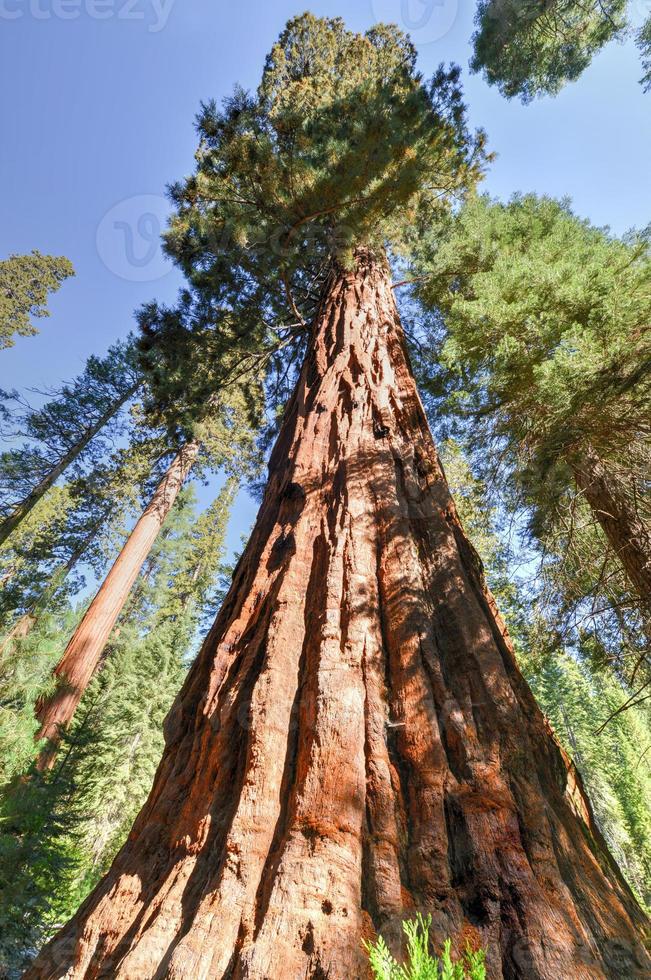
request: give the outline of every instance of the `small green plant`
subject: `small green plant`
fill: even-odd
[[[426,917],[419,913],[415,920],[403,922],[403,929],[407,938],[407,963],[401,966],[391,954],[381,935],[375,944],[364,942],[375,980],[486,980],[485,961],[485,954],[483,950],[474,951],[468,944],[461,959],[453,962],[451,952],[451,939],[445,941],[440,959],[429,953],[429,932],[431,924],[431,914]]]

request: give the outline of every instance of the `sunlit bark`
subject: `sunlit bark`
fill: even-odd
[[[253,533],[221,611],[166,722],[166,748],[150,796],[111,869],[74,918],[45,949],[26,978],[171,978],[237,980],[353,980],[370,976],[360,939],[382,933],[397,951],[401,920],[420,910],[433,915],[433,940],[480,943],[487,949],[489,977],[565,979],[643,977],[651,967],[639,935],[645,920],[595,828],[579,782],[556,743],[515,663],[505,628],[483,583],[480,565],[459,524],[415,386],[386,268],[360,253],[356,270],[333,272],[320,307],[304,367],[272,455],[268,485]]]
[[[80,700],[98,666],[107,641],[145,560],[196,458],[200,445],[192,441],[181,448],[170,465],[73,635],[61,659],[53,671],[58,683],[52,694],[38,700],[36,714],[41,725],[36,738],[47,742],[41,751],[38,764],[41,769],[49,768],[54,760],[60,731],[69,725]]]

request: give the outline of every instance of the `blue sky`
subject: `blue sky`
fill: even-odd
[[[155,242],[165,214],[165,185],[192,170],[195,145],[193,122],[200,100],[227,95],[236,81],[250,88],[257,84],[265,55],[288,17],[301,12],[305,6],[280,0],[225,4],[214,0],[0,0],[0,257],[33,249],[69,256],[78,272],[52,300],[52,315],[37,338],[23,338],[1,355],[0,387],[49,386],[80,371],[89,353],[100,353],[133,326],[133,310],[147,299],[174,300],[179,276],[162,258]],[[619,233],[651,222],[651,96],[641,92],[639,56],[632,42],[611,45],[597,57],[584,76],[554,99],[546,98],[527,106],[508,101],[467,70],[474,4],[468,0],[351,0],[310,4],[314,14],[344,17],[350,28],[362,31],[381,19],[414,26],[420,67],[426,76],[443,60],[461,63],[472,124],[487,130],[490,148],[498,154],[484,186],[503,199],[518,190],[570,196],[578,213]],[[255,505],[242,495],[236,507],[229,538],[235,546],[255,515]],[[647,0],[636,0],[636,18],[642,17]]]

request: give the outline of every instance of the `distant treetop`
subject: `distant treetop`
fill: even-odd
[[[7,259],[0,262],[0,350],[14,345],[13,335],[25,336],[34,335],[39,332],[31,320],[48,316],[47,302],[48,294],[56,291],[64,280],[74,274],[73,266],[67,258],[41,254],[37,249],[28,255],[12,255]]]

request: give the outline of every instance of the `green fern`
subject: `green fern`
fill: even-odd
[[[364,942],[363,944],[368,954],[374,980],[486,980],[485,964],[485,954],[483,950],[474,951],[468,945],[460,960],[453,961],[451,950],[451,939],[445,941],[440,959],[431,955],[429,951],[429,932],[431,924],[431,914],[426,917],[419,913],[415,920],[403,922],[403,929],[407,938],[407,963],[401,966],[392,955],[383,938],[379,936],[375,944]]]

